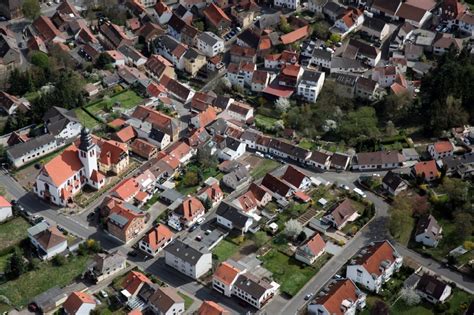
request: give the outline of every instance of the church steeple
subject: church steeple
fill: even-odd
[[[89,129],[84,127],[81,131],[80,142],[79,149],[86,152],[90,150],[94,145],[91,134]]]
[[[85,177],[89,180],[93,172],[98,169],[97,156],[97,147],[93,141],[89,129],[83,128],[81,132],[79,148],[79,157],[84,167]]]

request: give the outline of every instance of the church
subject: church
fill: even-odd
[[[59,206],[66,206],[72,203],[72,197],[80,191],[86,185],[98,190],[104,186],[105,182],[105,175],[99,171],[98,164],[98,158],[100,154],[100,148],[94,143],[91,133],[87,128],[83,128],[80,137],[80,141],[78,145],[73,144],[66,149],[61,154],[45,164],[37,177],[34,187],[34,191],[38,196],[46,201]]]

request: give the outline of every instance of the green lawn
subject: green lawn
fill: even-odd
[[[265,256],[261,257],[264,267],[273,273],[273,279],[281,285],[280,290],[292,296],[296,295],[305,284],[316,274],[319,269],[319,265],[317,261],[315,266],[307,266],[294,259],[272,248]]]
[[[179,291],[178,290],[178,295],[180,295],[184,300],[185,306],[185,310],[188,310],[194,302],[194,300],[190,297],[183,293]]]
[[[67,263],[62,266],[57,267],[53,266],[51,262],[42,262],[38,270],[28,272],[19,277],[18,279],[10,281],[0,285],[0,295],[6,296],[13,306],[18,307],[24,306],[35,296],[57,285],[61,287],[70,284],[73,280],[84,272],[89,258],[88,256],[74,256],[68,259]]]
[[[76,108],[74,111],[77,117],[81,123],[82,124],[87,128],[91,129],[92,130],[96,128],[100,123],[92,117],[81,108]]]
[[[411,237],[412,232],[415,226],[416,221],[414,218],[410,217],[406,219],[408,223],[409,220],[409,224],[403,225],[402,229],[403,230],[399,231],[398,235],[394,235],[394,238],[400,243],[406,246],[409,242]]]
[[[4,272],[5,268],[7,264],[7,262],[9,258],[9,257],[13,254],[10,253],[0,256],[0,273]]]
[[[257,114],[255,117],[255,123],[257,127],[262,129],[265,131],[269,131],[273,130],[275,122],[279,119],[277,119],[267,116],[265,116],[261,114]]]
[[[224,238],[213,250],[213,255],[215,255],[217,261],[220,262],[224,261],[228,259],[232,256],[239,250],[239,246],[225,239]]]
[[[260,162],[250,173],[253,178],[256,179],[260,178],[264,176],[269,172],[273,171],[275,169],[280,166],[280,163],[274,160],[266,159]]]
[[[107,99],[102,99],[101,101],[92,103],[86,106],[88,110],[92,113],[96,115],[107,110],[108,107],[113,106],[117,103],[121,108],[126,109],[130,109],[134,107],[140,103],[143,99],[139,96],[132,90],[127,90],[127,91],[116,94]]]
[[[298,143],[298,146],[304,149],[311,150],[312,150],[316,147],[316,143],[305,138]]]
[[[0,250],[4,249],[17,244],[23,239],[27,238],[27,230],[30,226],[26,220],[21,217],[17,217],[9,221],[0,225]]]

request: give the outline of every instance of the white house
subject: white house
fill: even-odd
[[[453,156],[454,152],[454,148],[450,141],[445,140],[447,141],[439,141],[435,143],[428,146],[428,151],[433,159],[438,160],[446,157]]]
[[[178,238],[171,242],[168,246],[164,248],[166,264],[186,275],[194,279],[198,279],[212,269],[212,253],[205,247],[189,239],[184,239],[182,240]]]
[[[331,62],[333,54],[333,53],[325,49],[322,49],[317,47],[313,50],[310,62],[311,65],[315,65],[323,68],[330,69],[331,67]]]
[[[358,9],[354,8],[347,8],[345,13],[338,17],[334,24],[334,28],[338,30],[342,38],[343,38],[363,24],[364,20],[364,15],[362,11]]]
[[[139,242],[138,247],[143,251],[150,255],[155,256],[169,244],[173,241],[174,234],[169,228],[162,224],[159,225],[151,229]]]
[[[315,235],[304,244],[298,247],[295,253],[295,259],[304,263],[308,265],[312,265],[323,253],[324,255],[326,245],[320,234],[316,233]]]
[[[185,303],[183,297],[180,296],[175,288],[166,286],[162,287],[158,287],[148,300],[148,304],[153,314],[168,315],[179,315],[184,314],[185,310]]]
[[[397,195],[408,188],[408,184],[401,178],[399,174],[389,171],[384,177],[382,180],[382,187],[392,195],[396,196]]]
[[[442,237],[442,228],[437,221],[432,215],[428,215],[423,217],[419,219],[416,229],[415,234],[415,238],[416,242],[421,243],[426,246],[433,247],[437,246]]]
[[[362,249],[357,256],[352,259],[346,269],[346,277],[366,288],[367,290],[378,293],[381,288],[383,283],[387,282],[392,277],[393,273],[398,271],[402,265],[403,259],[390,242],[386,240],[372,243],[368,246]]]
[[[306,101],[313,103],[315,103],[322,88],[324,83],[325,77],[325,73],[323,72],[309,70],[305,70],[297,87],[297,95],[304,99]]]
[[[202,53],[208,57],[213,57],[223,52],[224,50],[224,40],[215,34],[210,32],[202,32],[196,39],[196,46]]]
[[[88,293],[76,291],[71,293],[68,297],[64,303],[63,308],[65,314],[70,315],[89,315],[95,308],[97,303],[94,297]]]
[[[440,303],[444,303],[452,293],[452,288],[448,285],[435,277],[426,273],[421,276],[416,286],[415,290],[422,298],[434,304]]]
[[[46,260],[53,258],[55,255],[63,253],[67,248],[67,240],[61,232],[55,226],[51,226],[45,221],[44,221],[28,229],[28,236],[32,244],[37,250],[38,255],[41,259]]]
[[[365,152],[357,153],[353,161],[352,168],[355,170],[368,170],[387,169],[396,168],[401,166],[405,160],[404,156],[397,151],[379,151],[377,152]]]
[[[248,232],[249,229],[253,222],[253,219],[249,216],[243,213],[240,209],[235,206],[225,202],[221,202],[218,207],[216,211],[217,217],[217,223],[221,226],[231,230],[235,229],[239,231],[243,234]]]
[[[217,150],[218,158],[221,160],[235,160],[242,156],[246,151],[246,144],[234,138],[230,137],[216,137]]]
[[[306,164],[313,167],[324,170],[329,170],[331,165],[331,155],[325,152],[319,151],[313,151],[310,157],[306,160]]]
[[[247,104],[235,101],[227,108],[226,112],[229,116],[237,120],[241,121],[246,122],[253,118],[254,116],[254,108],[251,106]]]
[[[312,12],[322,14],[323,10],[323,7],[327,4],[328,0],[309,0],[308,3],[308,9]]]
[[[300,7],[300,0],[274,0],[274,5],[278,7],[282,7],[285,8],[294,9],[294,10]]]
[[[331,281],[328,286],[318,293],[316,298],[308,306],[308,314],[327,315],[339,314],[348,315],[354,315],[365,307],[366,303],[366,294],[359,289],[351,279],[345,279],[341,280]]]
[[[13,213],[12,212],[12,205],[2,196],[0,196],[0,222],[4,221],[9,218],[12,217]]]
[[[281,179],[288,183],[297,190],[304,190],[302,191],[309,189],[311,186],[311,181],[310,177],[306,175],[302,172],[294,167],[290,165],[289,165],[286,170]]]
[[[225,261],[219,264],[214,273],[212,279],[213,289],[223,294],[228,297],[232,297],[232,290],[235,283],[238,277],[239,276],[247,271],[245,267],[240,265],[235,262],[230,260],[231,261]]]
[[[253,72],[253,74],[251,84],[251,90],[254,92],[260,92],[264,90],[268,85],[270,81],[271,75],[266,71],[261,70],[257,70]]]

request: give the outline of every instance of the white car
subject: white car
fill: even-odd
[[[108,298],[108,295],[106,291],[105,290],[101,290],[100,292],[100,296],[104,298]]]
[[[203,223],[205,220],[205,218],[204,217],[200,217],[197,221],[197,225],[198,223],[199,225]]]

